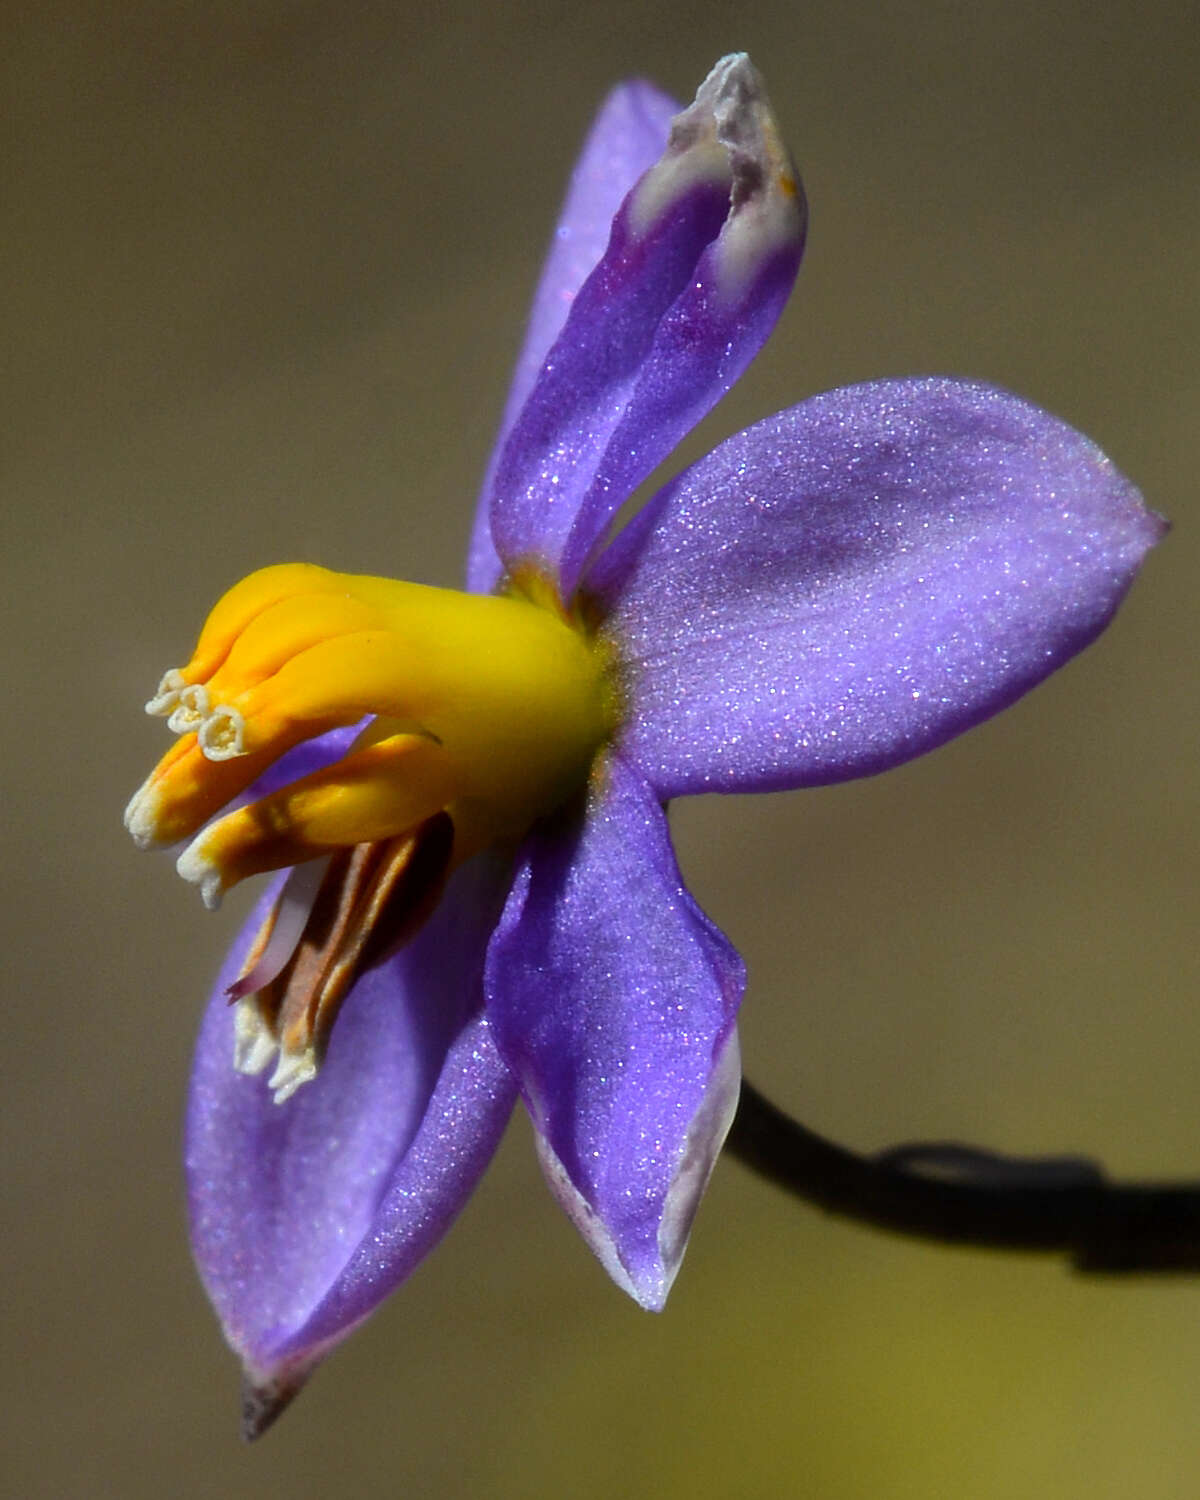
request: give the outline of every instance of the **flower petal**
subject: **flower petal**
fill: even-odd
[[[519,1080],[539,1137],[539,1152],[551,1187],[614,1279],[646,1308],[661,1308],[682,1257],[691,1220],[736,1106],[740,1075],[734,1022],[744,983],[742,961],[685,890],[672,851],[664,811],[640,778],[615,757],[599,773],[581,826],[565,817],[534,832],[526,842],[505,912],[489,947],[485,985],[498,1046]]]
[[[311,1366],[375,1307],[417,1264],[449,1227],[490,1158],[510,1113],[516,1090],[479,1011],[483,952],[506,885],[506,872],[480,859],[461,870],[426,929],[398,956],[361,976],[347,998],[320,1074],[283,1106],[276,1106],[263,1079],[237,1073],[233,1066],[233,1015],[224,995],[271,896],[267,896],[225,965],[200,1035],[188,1112],[186,1160],[194,1251],[210,1297],[254,1387],[295,1389]]]
[[[1090,642],[1106,624],[1165,525],[1094,445],[1062,422],[1002,390],[934,378],[877,382],[818,396],[734,436],[665,488],[613,544],[586,582],[609,612],[607,627],[627,663],[628,718],[620,744],[662,798],[700,791],[762,790],[827,783],[878,772],[925,752],[1010,704]]]
[[[268,770],[227,806],[232,807],[263,799],[278,790],[332,764],[347,754],[369,720],[365,718],[353,725],[332,730],[296,745],[271,764]]]
[[[510,570],[531,564],[556,573],[564,597],[570,594],[590,552],[622,502],[741,374],[771,331],[790,290],[801,256],[805,220],[803,195],[778,135],[758,75],[743,54],[722,59],[701,87],[693,104],[674,121],[667,150],[620,205],[605,255],[579,292],[497,462],[492,488],[492,530],[497,552]]]
[[[573,173],[533,302],[523,347],[517,362],[500,430],[480,496],[468,555],[467,584],[472,591],[490,592],[501,574],[501,565],[491,539],[490,498],[493,478],[503,444],[527,398],[546,355],[561,330],[574,297],[603,254],[609,238],[613,216],[637,179],[658,159],[666,144],[670,122],[681,106],[645,81],[631,81],[614,88],[598,112]]]

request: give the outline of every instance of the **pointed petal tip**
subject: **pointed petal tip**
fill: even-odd
[[[258,1379],[247,1372],[243,1373],[241,1388],[241,1436],[247,1443],[255,1441],[269,1429],[290,1405],[307,1382],[309,1371],[287,1371],[268,1379]]]
[[[1144,522],[1147,536],[1147,551],[1165,539],[1173,528],[1173,523],[1170,518],[1146,505]]]
[[[779,131],[760,73],[744,52],[721,57],[701,85],[692,104],[674,118],[666,152],[635,186],[630,202],[630,223],[636,235],[644,234],[687,194],[715,175],[729,181],[729,218],[715,251],[719,280],[738,293],[744,293],[755,272],[787,250],[798,264],[805,236],[807,212],[799,177]]]

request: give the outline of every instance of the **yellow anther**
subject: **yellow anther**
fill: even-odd
[[[405,730],[442,746],[454,776],[440,805],[455,808],[456,825],[472,848],[517,835],[581,784],[611,721],[604,660],[583,629],[567,618],[552,590],[524,587],[518,597],[479,596],[296,565],[263,570],[236,586],[214,607],[189,665],[165,678],[155,704],[173,694],[172,721],[185,737],[163,760],[131,804],[126,821],[141,845],[172,843],[193,832],[288,750],[302,741],[373,715],[385,718],[387,735]]]
[[[305,593],[274,601],[253,618],[231,644],[221,664],[207,680],[213,704],[228,702],[271,676],[305,650],[330,639],[365,630],[387,628],[381,610],[341,589],[337,592]],[[326,574],[332,580],[339,575]]]
[[[184,683],[207,681],[226,658],[233,644],[256,618],[277,602],[300,595],[338,592],[341,575],[315,565],[295,563],[271,566],[248,575],[224,595],[208,616],[191,660],[178,674]]]
[[[444,808],[455,794],[454,766],[442,746],[420,735],[396,735],[357,750],[327,767],[231,813],[206,828],[177,861],[180,874],[200,887],[207,904],[215,907],[224,891],[247,877],[302,863],[341,847],[376,842],[402,834]]]
[[[177,740],[131,800],[124,815],[127,828],[140,848],[161,848],[175,843],[188,836],[243,791],[270,767],[279,752],[270,751],[214,763],[203,755],[194,733]]]

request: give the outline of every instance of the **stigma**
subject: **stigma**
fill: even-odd
[[[361,967],[392,952],[432,910],[451,870],[488,847],[507,847],[581,788],[617,717],[611,665],[582,618],[566,609],[550,586],[533,576],[498,595],[477,595],[287,563],[255,572],[232,588],[211,611],[188,663],[166,673],[146,707],[179,737],[129,803],[125,823],[140,848],[164,848],[188,839],[176,868],[214,908],[226,890],[250,876],[291,868],[283,893],[253,944],[231,998],[238,1004],[236,1061],[243,1071],[259,1071],[279,1052],[273,1088],[283,1099],[315,1072],[341,999]],[[295,780],[280,782],[275,763],[301,743],[356,724],[362,726],[345,754]]]

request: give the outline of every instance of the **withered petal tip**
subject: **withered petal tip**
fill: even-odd
[[[307,1380],[307,1373],[290,1372],[260,1384],[248,1374],[243,1374],[241,1388],[241,1436],[247,1443],[256,1441],[274,1424],[301,1391]]]

